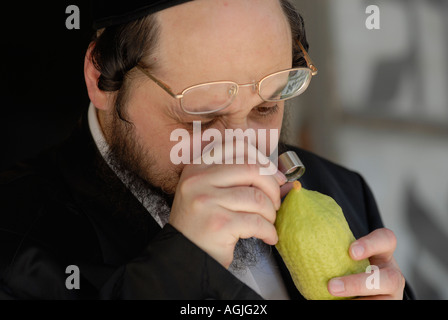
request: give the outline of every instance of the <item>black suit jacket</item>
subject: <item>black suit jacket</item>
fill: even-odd
[[[216,299],[261,299],[259,295],[244,284],[170,225],[161,228],[104,162],[90,134],[85,116],[76,131],[68,141],[44,153],[35,159],[21,163],[0,175],[0,297],[15,299]],[[341,207],[356,238],[363,236],[383,225],[372,194],[361,176],[301,149],[294,149],[308,170],[301,180],[304,187],[326,194],[334,198]],[[68,290],[66,286],[66,268],[72,264],[79,267],[81,277],[79,290]],[[281,269],[291,299],[304,299],[295,287],[287,270],[276,250],[273,250]],[[407,290],[406,297],[411,295]]]

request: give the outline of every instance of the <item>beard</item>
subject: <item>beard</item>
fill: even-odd
[[[153,217],[157,216],[162,225],[168,223],[176,188],[182,172],[181,169],[177,169],[173,168],[169,170],[163,169],[157,163],[158,155],[147,150],[140,143],[133,124],[119,118],[115,112],[110,122],[104,129],[108,143],[108,152],[106,153],[105,160],[126,186],[143,205]],[[261,256],[271,253],[271,247],[260,240],[255,238],[241,239],[236,243],[234,251],[234,259],[228,270],[239,272],[256,265],[259,261]],[[137,216],[133,218],[136,221],[140,220]]]
[[[141,203],[154,218],[162,227],[168,222],[170,211],[174,197],[174,193],[180,174],[174,171],[163,174],[164,171],[159,168],[156,161],[157,155],[146,150],[139,141],[133,124],[120,119],[116,113],[113,114],[104,128],[104,132],[107,139],[107,152],[104,156],[106,161],[127,188]],[[137,216],[133,219],[139,220]]]
[[[156,153],[145,149],[140,141],[133,124],[121,119],[114,112],[110,125],[108,125],[106,130],[108,138],[109,149],[108,156],[118,171],[123,172],[131,184],[138,183],[142,183],[153,188],[159,188],[164,194],[173,195],[181,174],[181,170],[172,165],[168,170],[157,163],[156,159],[161,157]]]
[[[260,260],[261,256],[265,256],[272,253],[272,248],[261,240],[256,238],[250,238],[246,239],[240,239],[237,243],[234,250],[234,258],[228,270],[239,272],[243,271],[248,267],[253,267],[257,265]]]

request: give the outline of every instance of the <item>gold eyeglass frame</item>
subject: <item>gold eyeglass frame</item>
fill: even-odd
[[[304,91],[305,91],[311,81],[311,77],[309,79],[306,84],[304,89],[298,94],[284,99],[268,100],[263,98],[260,93],[260,86],[265,79],[277,74],[288,71],[292,71],[304,69],[309,69],[312,77],[318,75],[318,70],[303,46],[299,40],[296,40],[296,43],[301,50],[304,58],[307,64],[307,67],[292,68],[272,73],[267,75],[257,82],[253,82],[248,84],[238,84],[232,81],[216,81],[198,84],[188,87],[178,94],[174,93],[170,87],[160,79],[158,79],[150,73],[143,67],[137,64],[137,68],[172,97],[179,100],[182,110],[188,114],[196,115],[209,114],[223,110],[233,103],[233,99],[238,95],[239,88],[252,86],[263,101],[268,102],[284,101],[295,97],[299,95]],[[232,98],[227,105],[216,110],[195,112],[189,111],[185,109],[182,100],[186,92],[196,88],[213,84],[223,84],[226,83],[235,85],[235,89],[232,93]]]

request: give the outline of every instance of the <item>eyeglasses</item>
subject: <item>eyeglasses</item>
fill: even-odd
[[[318,71],[300,41],[295,41],[303,53],[303,55],[308,67],[293,68],[273,73],[266,76],[259,81],[247,84],[238,84],[232,81],[219,81],[204,83],[192,86],[185,89],[179,94],[175,94],[169,86],[155,77],[144,68],[138,64],[137,68],[164,90],[172,97],[180,100],[181,109],[188,114],[197,115],[209,114],[220,111],[232,104],[240,89],[244,87],[252,87],[253,91],[257,93],[262,100],[266,102],[274,102],[285,101],[298,96],[306,90],[313,76],[317,75]]]

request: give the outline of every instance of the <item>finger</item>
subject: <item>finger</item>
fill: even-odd
[[[260,175],[265,175],[274,176],[280,185],[286,184],[287,180],[283,173],[280,172],[271,160],[252,144],[248,143],[244,140],[237,139],[234,143],[233,139],[229,141],[225,141],[223,145],[219,145],[217,153],[213,157],[213,161],[211,158],[211,151],[215,149],[208,147],[203,150],[202,160],[206,163],[215,163],[216,157],[218,157],[221,162],[217,164],[257,164],[260,166],[259,171]]]
[[[262,175],[259,174],[259,165],[245,164],[243,165],[233,165],[215,166],[208,168],[208,174],[202,178],[208,179],[210,184],[216,187],[223,188],[243,186],[250,186],[258,188],[269,197],[277,209],[281,204],[279,183],[274,176]]]
[[[252,213],[239,212],[235,214],[235,219],[233,219],[233,235],[239,239],[245,239],[253,237],[257,238],[263,241],[267,244],[271,245],[275,245],[278,241],[278,236],[274,225],[260,215]]]
[[[280,190],[281,198],[285,197],[293,187],[293,183],[291,182],[289,182],[284,185],[280,187]]]
[[[393,268],[392,267],[379,269],[372,267],[372,273],[360,273],[331,279],[328,284],[328,289],[331,294],[335,296],[345,297],[349,297],[385,295],[391,295],[398,298],[397,293],[403,292],[404,284],[404,278],[399,269]]]
[[[240,172],[237,177],[230,173],[224,177],[221,175],[219,179],[213,178],[212,182],[216,187],[244,186],[244,185],[257,187],[270,197],[276,208],[280,207],[280,194],[278,186],[284,185],[287,181],[286,177],[277,168],[268,158],[253,145],[243,140],[238,140],[234,143],[233,139],[230,141],[226,141],[220,147],[224,148],[218,156],[226,166],[213,166],[214,170],[225,168],[231,170],[236,167],[243,167],[243,170],[248,172]],[[210,160],[211,152],[211,148],[203,156],[203,160]],[[208,171],[213,173],[213,170]]]
[[[379,265],[390,262],[393,258],[393,254],[395,250],[397,242],[396,238],[394,234],[391,230],[385,228],[381,228],[376,230],[369,234],[355,241],[351,244],[349,252],[352,259],[357,260],[361,260],[366,258],[370,258],[371,263]]]
[[[267,220],[273,224],[276,218],[276,211],[280,208],[276,208],[274,204],[268,196],[264,194],[261,190],[255,187],[235,187],[231,188],[220,188],[219,191],[218,204],[222,207],[230,211],[239,212],[257,213],[263,216]]]
[[[279,185],[279,186],[283,186],[287,181],[286,177],[269,158],[264,155],[252,145],[248,145],[248,153],[242,156],[235,157],[235,162],[231,162],[229,163],[242,164],[256,164],[260,166],[258,170],[259,175],[266,176],[271,176],[275,178]]]
[[[264,154],[253,145],[251,144],[247,144],[247,156],[248,160],[253,162],[247,162],[250,163],[257,163],[262,167],[259,169],[260,175],[267,175],[272,176],[276,179],[280,186],[283,186],[287,181],[286,176],[282,172],[278,170],[277,166]]]

